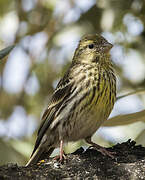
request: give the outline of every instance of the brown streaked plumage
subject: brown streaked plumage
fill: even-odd
[[[39,129],[35,146],[30,159],[27,165],[38,162],[43,152],[48,152],[49,156],[53,151],[53,150],[61,144],[60,157],[60,161],[62,158],[62,146],[63,142],[76,141],[81,139],[85,139],[88,143],[96,147],[101,153],[106,154],[112,157],[111,153],[104,148],[100,146],[95,144],[91,141],[91,137],[101,125],[108,117],[114,105],[116,97],[116,79],[114,73],[112,64],[110,58],[109,52],[112,47],[113,46],[109,43],[102,36],[96,35],[86,35],[82,37],[76,50],[70,67],[58,84],[54,92],[46,110],[42,118],[42,122]]]

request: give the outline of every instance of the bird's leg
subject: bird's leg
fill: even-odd
[[[60,157],[60,163],[62,161],[64,153],[63,148],[63,141],[61,139],[60,144],[60,153],[59,151]]]
[[[114,158],[113,154],[117,154],[115,152],[111,152],[106,149],[106,148],[94,143],[95,142],[92,142],[90,137],[85,139],[86,142],[94,147],[100,152],[104,155],[106,155],[112,158]]]
[[[61,140],[60,143],[60,148],[59,155],[54,158],[54,160],[58,160],[58,158],[60,162],[64,161],[62,160],[66,158],[64,154],[63,147],[63,140]]]

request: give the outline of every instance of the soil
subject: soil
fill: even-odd
[[[113,146],[112,148],[107,148],[108,150],[117,153],[113,156],[116,157],[113,159],[107,156],[103,156],[101,153],[94,149],[88,148],[85,152],[83,148],[78,149],[75,153],[67,155],[63,163],[60,163],[52,158],[46,159],[35,165],[27,167],[17,166],[17,164],[8,164],[0,167],[0,180],[39,180],[68,179],[66,180],[73,179],[85,179],[108,180],[145,180],[145,147],[140,146],[136,146],[134,141],[128,140],[127,142]]]

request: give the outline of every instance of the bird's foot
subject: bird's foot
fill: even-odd
[[[96,150],[100,152],[105,156],[107,155],[108,156],[112,158],[113,159],[115,159],[114,154],[115,156],[116,152],[112,152],[107,150],[106,148],[94,143],[95,142],[92,142],[90,138],[86,139],[85,139],[87,143],[91,145],[89,148],[93,148],[92,147],[96,149]]]
[[[60,163],[64,163],[62,162],[66,159],[66,155],[64,153],[61,157],[60,155],[55,156],[53,160],[59,161]]]
[[[97,147],[95,146],[91,146],[88,148],[92,148],[92,147],[96,149],[97,151],[101,152],[104,156],[108,156],[112,158],[112,159],[116,158],[113,156],[117,153],[115,152],[108,151],[105,147],[103,147],[99,146],[99,148],[97,144],[96,143]]]
[[[63,150],[63,141],[61,139],[60,144],[60,151],[58,156],[54,157],[54,160],[58,160],[61,164],[65,158],[66,160],[66,157]]]

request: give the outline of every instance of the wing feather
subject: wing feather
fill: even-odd
[[[37,136],[37,138],[34,149],[31,156],[33,155],[36,150],[39,146],[42,139],[42,138],[47,130],[54,119],[56,113],[59,108],[63,103],[64,102],[64,98],[68,98],[71,94],[71,90],[73,86],[73,83],[67,78],[63,78],[58,84],[58,85],[55,91],[52,96],[48,105],[48,107],[45,111],[42,117],[42,121],[39,128]],[[63,80],[65,79],[65,81]]]

